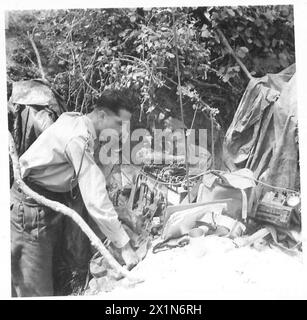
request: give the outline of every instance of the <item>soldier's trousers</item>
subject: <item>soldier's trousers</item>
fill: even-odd
[[[61,217],[50,209],[37,204],[34,200],[28,197],[14,184],[11,189],[11,199],[10,203],[11,215],[11,262],[12,284],[12,296],[22,296],[26,297],[33,296],[51,296],[54,292],[53,287],[52,264],[54,249],[58,235]],[[52,200],[56,200],[62,202],[61,196],[54,196]]]
[[[87,272],[89,260],[91,256],[90,244],[88,239],[78,226],[70,219],[59,214],[46,207],[39,205],[32,199],[28,197],[20,190],[16,184],[13,184],[11,191],[11,257],[12,291],[12,296],[41,296],[64,295],[69,294],[74,290],[70,286],[71,281],[70,276],[81,275],[82,281]],[[81,215],[86,220],[87,214],[80,194],[76,199],[72,200],[70,194],[54,193],[33,185],[29,185],[32,189],[49,199],[57,201],[69,206]]]

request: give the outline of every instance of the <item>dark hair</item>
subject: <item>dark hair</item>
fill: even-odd
[[[123,91],[107,89],[102,92],[97,98],[95,102],[95,106],[94,107],[98,109],[103,109],[105,108],[113,112],[117,115],[118,115],[120,110],[123,109],[128,111],[132,113],[133,111],[133,103]]]

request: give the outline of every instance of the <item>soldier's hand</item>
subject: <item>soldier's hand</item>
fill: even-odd
[[[121,253],[123,259],[126,265],[128,270],[130,270],[139,263],[139,259],[136,253],[132,248],[129,242],[120,250],[122,250]]]

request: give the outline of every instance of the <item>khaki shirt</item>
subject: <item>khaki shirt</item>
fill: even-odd
[[[129,238],[118,219],[118,216],[108,195],[106,188],[106,181],[103,174],[95,162],[94,157],[95,142],[98,140],[92,122],[87,116],[74,112],[66,112],[61,115],[56,122],[46,129],[20,158],[20,162],[22,178],[26,177],[32,182],[48,190],[56,192],[66,192],[70,191],[72,179],[79,169],[83,153],[84,155],[78,181],[83,200],[89,213],[105,235],[119,248],[124,246],[129,240]]]

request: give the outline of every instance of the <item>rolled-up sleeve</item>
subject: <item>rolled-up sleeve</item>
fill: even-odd
[[[88,211],[91,216],[98,225],[101,230],[116,247],[120,248],[129,242],[129,238],[118,219],[118,216],[108,195],[106,188],[106,181],[104,175],[98,167],[94,160],[93,152],[88,148],[86,148],[83,159],[81,168],[78,179],[79,185],[83,200]],[[66,155],[69,159],[69,160],[73,165],[75,172],[79,172],[80,165],[86,142],[85,138],[81,137],[76,137],[69,141],[69,142],[66,146]]]

